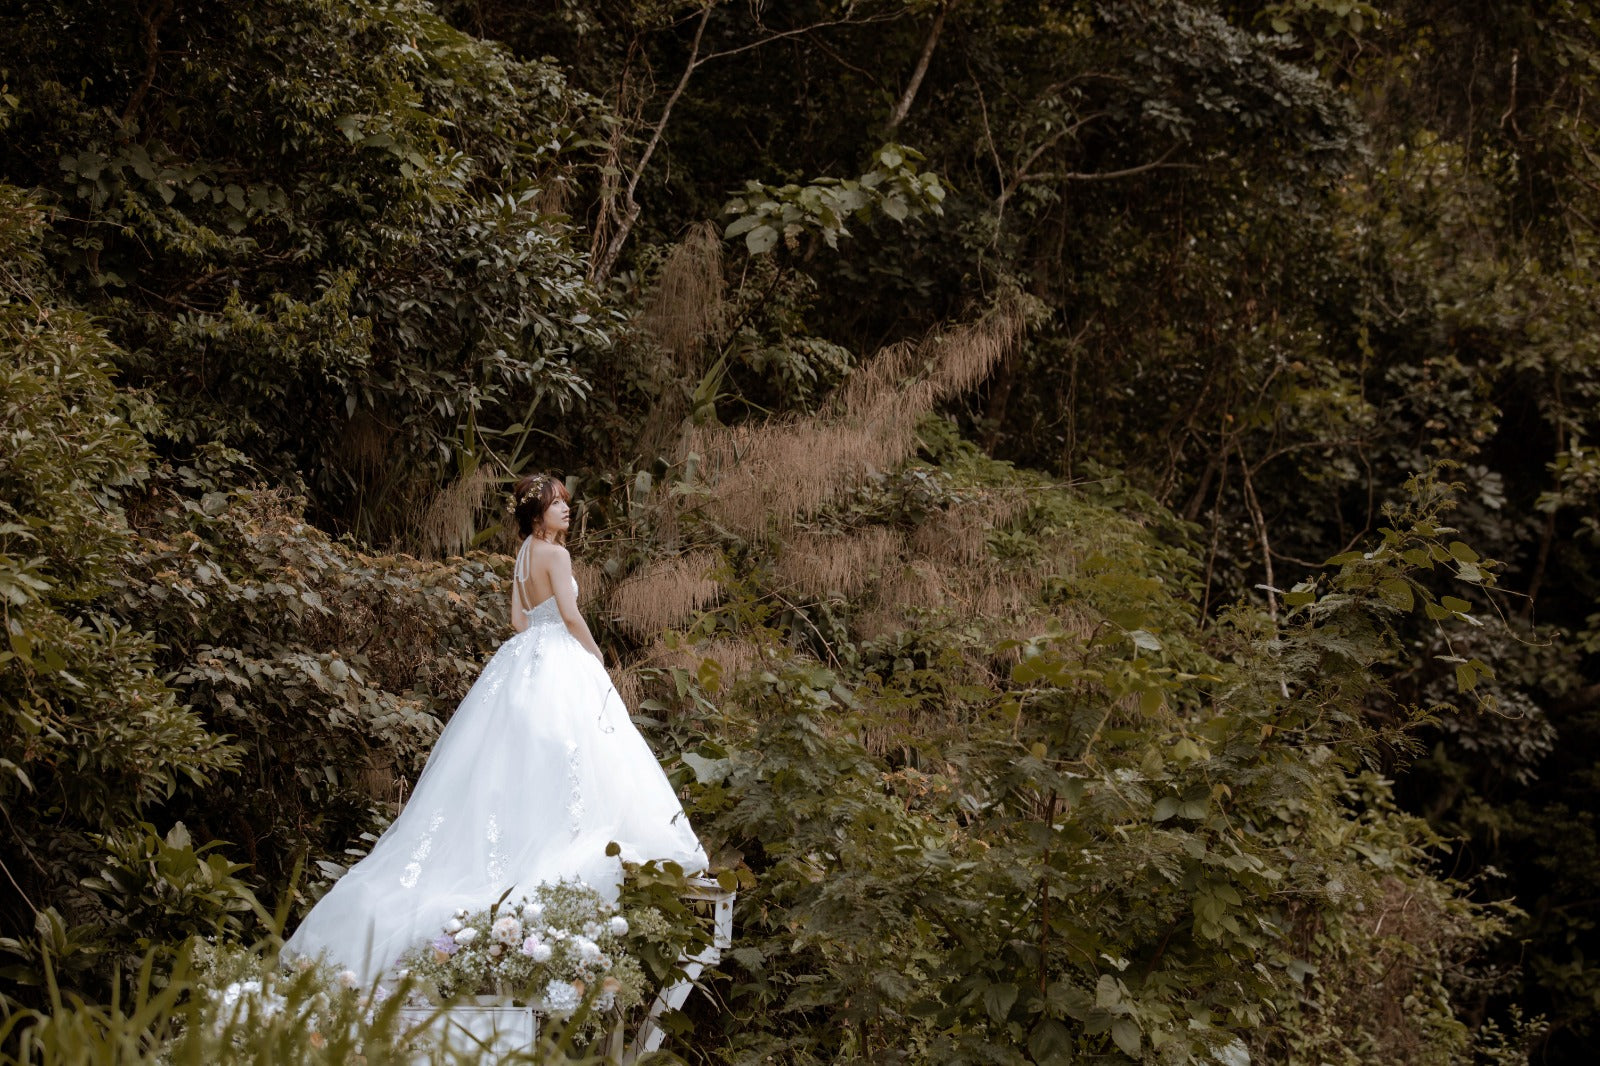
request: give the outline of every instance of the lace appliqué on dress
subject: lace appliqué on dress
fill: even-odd
[[[567,760],[569,795],[567,807],[569,829],[574,837],[582,831],[584,808],[581,786],[578,745],[570,740],[567,744]]]
[[[486,839],[489,845],[488,859],[486,867],[486,875],[493,890],[497,892],[503,888],[504,872],[503,858],[499,849],[501,831],[496,817],[491,813],[488,820],[486,830]]]
[[[423,863],[427,858],[431,851],[433,837],[445,818],[441,809],[435,809],[430,816],[427,830],[418,842],[412,853],[411,860],[406,866],[400,879],[400,884],[405,888],[414,888],[421,873]]]

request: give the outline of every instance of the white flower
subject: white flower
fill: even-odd
[[[552,949],[549,945],[539,942],[529,954],[535,963],[541,963],[548,962],[553,954]]]
[[[231,983],[222,991],[221,1004],[225,1012],[232,1016],[241,1005],[248,1003],[253,1009],[255,1016],[261,1019],[268,1019],[282,1012],[286,1004],[283,997],[269,991],[264,991],[260,980],[251,979],[244,981]]]
[[[595,942],[585,937],[573,938],[580,960],[587,964],[595,964],[601,960],[603,953]]]
[[[496,920],[492,927],[491,934],[498,943],[509,945],[515,945],[522,937],[522,926],[520,921],[515,917],[507,915]]]
[[[260,994],[262,987],[258,980],[251,980],[230,983],[222,992],[222,1006],[229,1008],[233,1007],[243,996]]]
[[[469,911],[465,908],[459,908],[454,915],[456,918],[463,919],[467,918]]]
[[[490,945],[488,952],[491,957],[498,957],[503,953],[504,947],[503,945],[497,942]]]
[[[353,970],[347,969],[342,971],[337,975],[337,979],[340,985],[347,989],[354,989],[361,983],[358,976]]]
[[[458,918],[453,918],[446,922],[443,928],[446,933],[454,934],[459,932],[464,928],[464,923]]]
[[[552,979],[544,989],[543,998],[546,1011],[552,1014],[567,1014],[577,1009],[581,1002],[581,995],[573,984],[557,979]]]
[[[613,935],[618,937],[625,936],[629,930],[629,926],[627,921],[624,917],[616,916],[610,919],[609,926],[610,931]]]
[[[601,926],[596,922],[588,922],[583,929],[584,936],[590,939],[594,939],[599,937],[601,933]]]
[[[537,902],[525,902],[522,906],[521,911],[524,917],[530,921],[536,921],[543,916],[545,909],[544,904]]]
[[[477,928],[467,927],[454,934],[455,941],[462,946],[469,944],[476,939],[478,932]]]

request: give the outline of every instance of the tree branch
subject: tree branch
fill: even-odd
[[[948,4],[941,4],[934,19],[923,48],[908,84],[889,119],[887,129],[891,132],[902,123],[908,114],[927,72],[932,56],[941,33],[948,9]]]
[[[1088,182],[1114,180],[1160,169],[1204,169],[1200,164],[1174,163],[1165,162],[1176,149],[1175,145],[1157,159],[1151,162],[1128,168],[1113,171],[1095,172],[1049,172],[1019,176],[1017,184],[1024,180],[1035,181],[1077,181]]]
[[[142,78],[125,108],[120,121],[125,127],[137,113],[152,86],[157,74],[157,63],[159,52],[159,29],[172,11],[173,0],[156,0],[148,14],[142,14],[145,32],[146,67]]]
[[[856,18],[848,17],[816,23],[789,30],[772,32],[767,36],[751,42],[717,52],[709,53],[700,60],[701,63],[738,54],[758,48],[775,41],[803,35],[820,30],[842,25],[865,25],[896,20],[900,15],[879,15],[865,18]]]
[[[666,125],[677,102],[681,97],[694,71],[701,62],[699,51],[713,5],[708,2],[702,11],[691,46],[689,59],[679,80],[667,101],[639,160],[633,169],[625,192],[626,212],[617,230],[608,243],[600,262],[595,265],[591,273],[591,281],[603,281],[613,268],[624,244],[642,209],[634,197],[643,173],[662,138]]]

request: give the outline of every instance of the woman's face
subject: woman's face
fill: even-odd
[[[549,504],[543,512],[542,523],[545,530],[552,534],[563,532],[569,529],[570,521],[570,506],[568,500],[558,497]]]

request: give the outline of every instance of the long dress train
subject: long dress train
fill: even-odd
[[[369,983],[387,971],[406,950],[434,935],[457,908],[485,908],[511,886],[531,889],[539,883],[576,878],[614,896],[621,877],[620,859],[604,853],[613,840],[627,861],[672,860],[690,871],[706,869],[707,859],[661,767],[633,724],[604,667],[566,630],[553,596],[529,609],[521,599],[530,548],[525,540],[518,554],[512,620],[527,624],[499,648],[441,733],[405,808],[368,854],[344,875],[306,917],[285,946],[288,953],[325,956]]]

